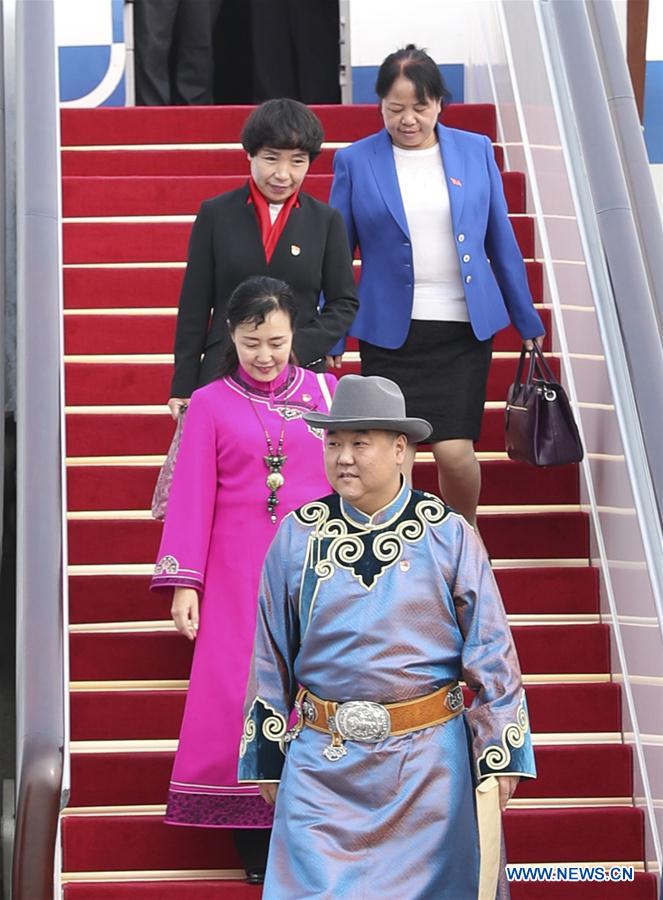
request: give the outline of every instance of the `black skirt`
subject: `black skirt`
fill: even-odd
[[[479,440],[492,352],[492,339],[481,341],[476,338],[469,323],[457,322],[413,320],[406,341],[400,348],[393,350],[381,348],[364,341],[359,342],[362,375],[378,375],[389,378],[398,384],[405,397],[408,416],[425,418],[434,428],[429,442],[457,439]]]

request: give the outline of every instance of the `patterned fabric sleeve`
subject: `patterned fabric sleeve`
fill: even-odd
[[[158,558],[150,588],[154,590],[179,587],[192,587],[200,592],[204,590],[206,564],[213,520],[217,487],[217,458],[216,433],[212,416],[205,399],[194,393],[184,420],[181,442],[168,501],[167,511]]]
[[[477,695],[465,716],[471,731],[477,780],[482,780],[492,775],[517,775],[534,778],[536,774],[526,701],[517,654],[500,595],[485,550],[471,527],[458,517],[456,547],[458,563],[452,590],[457,617],[464,640],[462,655],[462,678]]]
[[[245,717],[238,769],[238,782],[279,781],[284,761],[284,739],[287,733],[289,716],[297,689],[293,668],[299,645],[299,622],[295,603],[288,586],[288,560],[298,556],[292,518],[291,514],[283,520],[266,556],[261,579],[254,650],[245,703]]]

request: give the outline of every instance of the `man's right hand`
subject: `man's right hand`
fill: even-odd
[[[276,803],[276,798],[279,786],[278,782],[273,783],[271,782],[263,782],[258,785],[261,797],[268,805],[272,806]]]
[[[172,418],[177,421],[181,410],[186,409],[189,402],[189,398],[177,398],[173,397],[168,400],[168,405]]]

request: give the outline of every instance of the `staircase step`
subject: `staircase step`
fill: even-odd
[[[69,413],[66,418],[67,442],[67,452],[70,457],[127,456],[163,455],[173,436],[174,423],[162,398],[155,413],[133,412],[130,406],[126,412],[105,414],[97,413]],[[480,452],[504,452],[504,408],[487,408],[484,414],[481,437],[476,446]]]
[[[166,825],[160,817],[135,815],[89,816],[67,816],[65,811],[62,822],[63,872],[157,870],[241,869],[241,865],[230,830],[225,828],[189,828]]]
[[[239,866],[231,837],[226,829],[175,828],[164,824],[158,816],[69,816],[65,814],[63,820],[63,868],[65,872],[93,871],[228,868]],[[508,859],[512,862],[635,860],[644,859],[643,812],[633,807],[507,810],[503,818]]]
[[[235,175],[215,176],[71,176],[63,178],[63,216],[68,217],[129,216],[159,215],[195,215],[203,201],[222,193],[242,187],[247,182],[248,164],[244,164],[247,172]],[[501,173],[508,208],[511,213],[525,213],[525,175],[519,172]],[[328,202],[332,179],[332,174],[307,175],[303,184],[303,190],[323,202]]]
[[[127,309],[155,307],[160,308],[177,307],[185,268],[183,264],[178,267],[163,267],[155,268],[136,266],[117,268],[65,268],[63,272],[64,304],[66,309],[107,309],[122,308]],[[536,268],[542,264],[530,263]],[[533,277],[539,278],[538,270]]]
[[[580,502],[578,470],[576,466],[551,467],[544,470],[536,468],[526,463],[516,463],[510,460],[483,460],[481,464],[482,484],[479,505],[536,504],[559,504]],[[416,461],[413,477],[413,487],[439,495],[437,463],[431,461]]]
[[[174,176],[191,177],[246,176],[248,172],[247,154],[243,149],[226,148],[198,149],[194,145],[173,149],[88,149],[81,151],[64,148],[61,153],[62,177],[155,177]],[[311,166],[311,175],[331,174],[335,148],[324,147]]]
[[[95,633],[75,632],[70,635],[71,677],[73,681],[173,679],[187,679],[189,675],[193,646],[173,629],[172,631]],[[607,673],[609,669],[609,631],[607,625],[516,626],[512,629],[519,656],[521,668],[524,674],[550,674]]]
[[[184,690],[86,691],[71,692],[71,738],[76,741],[103,740],[177,739],[179,733],[186,694]],[[535,733],[589,732],[600,733],[621,731],[620,687],[616,684],[600,683],[596,684],[552,684],[528,686],[527,693],[531,727]],[[534,796],[545,796],[537,783]],[[466,704],[471,703],[471,693],[467,691]]]
[[[527,810],[519,809],[507,810],[504,816],[504,829],[508,861],[515,863],[535,860],[540,862],[626,860],[640,860],[644,858],[644,815],[642,810],[628,807],[615,807]]]
[[[657,900],[657,883],[656,876],[642,872],[635,872],[633,882],[592,882],[574,883],[570,882],[556,883],[552,882],[544,883],[514,883],[510,885],[511,900]]]
[[[88,149],[84,151],[63,149],[61,154],[62,176],[209,176],[247,174],[246,152],[241,149],[196,149],[194,144],[182,149]],[[311,165],[311,174],[331,174],[335,149],[323,146],[320,154]],[[504,152],[501,146],[493,145],[495,160],[500,171],[504,166]]]
[[[581,512],[548,512],[540,513],[480,514],[478,521],[482,537],[493,559],[588,559],[589,553],[588,516]],[[161,524],[151,519],[77,519],[69,522],[69,565],[138,564],[146,564],[155,560],[159,544]]]
[[[170,363],[128,361],[115,363],[87,362],[68,362],[65,367],[66,389],[66,401],[68,406],[91,405],[99,404],[110,405],[165,404],[169,396],[172,368]],[[487,401],[504,401],[508,389],[514,378],[517,362],[515,358],[495,358],[491,365],[487,387]],[[359,373],[359,361],[346,361],[338,372],[339,376],[350,373]],[[548,361],[555,375],[559,377],[560,365],[559,358],[550,356]]]
[[[482,488],[480,503],[484,505],[529,504],[576,504],[580,501],[577,466],[555,467],[540,471],[530,465],[509,460],[486,460],[481,462]],[[149,510],[160,465],[131,466],[69,466],[67,474],[68,510]],[[437,467],[434,461],[417,461],[414,472],[414,487],[438,495]],[[166,452],[168,444],[164,444],[162,451]]]
[[[63,256],[65,264],[81,264],[157,262],[173,262],[186,261],[192,222],[73,222],[63,224]],[[524,258],[533,258],[535,254],[534,243],[534,220],[529,217],[511,217],[511,223]]]
[[[69,355],[76,354],[171,354],[173,350],[176,322],[176,316],[172,314],[78,314],[65,316],[65,353]],[[515,329],[511,326],[497,333],[493,347],[494,352],[518,352],[523,341]],[[546,351],[550,350],[550,337],[551,311],[543,308],[540,312],[547,334],[542,347]],[[351,339],[346,349],[356,351],[358,342]]]
[[[69,884],[64,887],[65,900],[151,900],[241,900],[261,897],[261,889],[237,882],[215,881],[164,881],[154,882],[124,882],[108,884],[91,883]],[[623,883],[531,883],[512,883],[510,887],[512,900],[657,900],[657,883],[655,875],[637,872],[633,882]]]
[[[220,143],[238,142],[242,128],[253,107],[244,105],[215,107],[143,107],[80,109],[65,109],[61,115],[61,146],[115,145],[120,144]],[[344,142],[354,141],[383,128],[383,121],[376,104],[314,105],[310,107],[320,119],[327,141]],[[452,104],[445,108],[442,120],[447,126],[489,135],[493,141],[496,137],[496,112],[492,104]]]
[[[538,779],[522,779],[515,797],[522,799],[545,798],[627,797],[632,793],[632,748],[616,743],[554,746],[539,745],[535,749]],[[74,752],[71,759],[72,779],[71,807],[137,805],[159,805],[165,803],[174,756],[172,752],[144,752],[80,753]]]
[[[189,900],[258,900],[262,895],[262,888],[236,880],[172,880],[165,879],[154,881],[128,881],[105,883],[95,882],[69,883],[64,886],[63,894],[64,900]]]
[[[151,268],[137,265],[118,268],[94,267],[88,268],[65,268],[63,273],[64,283],[64,300],[66,309],[81,309],[96,308],[103,309],[120,308],[177,307],[185,266]],[[530,261],[525,263],[531,292],[536,302],[543,302],[543,268],[540,262]]]
[[[583,567],[496,569],[494,573],[508,614],[535,614],[557,615],[596,614],[598,610],[598,569],[587,566]],[[170,601],[167,595],[149,592],[149,575],[92,575],[69,577],[69,616],[72,624],[102,622],[149,621],[161,620],[169,616]]]

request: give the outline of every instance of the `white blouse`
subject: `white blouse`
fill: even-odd
[[[395,146],[393,150],[400,190],[411,240],[414,274],[414,293],[412,318],[420,320],[455,321],[470,321],[466,303],[452,224],[448,189],[439,146],[437,142],[433,147],[417,150],[404,150]]]

